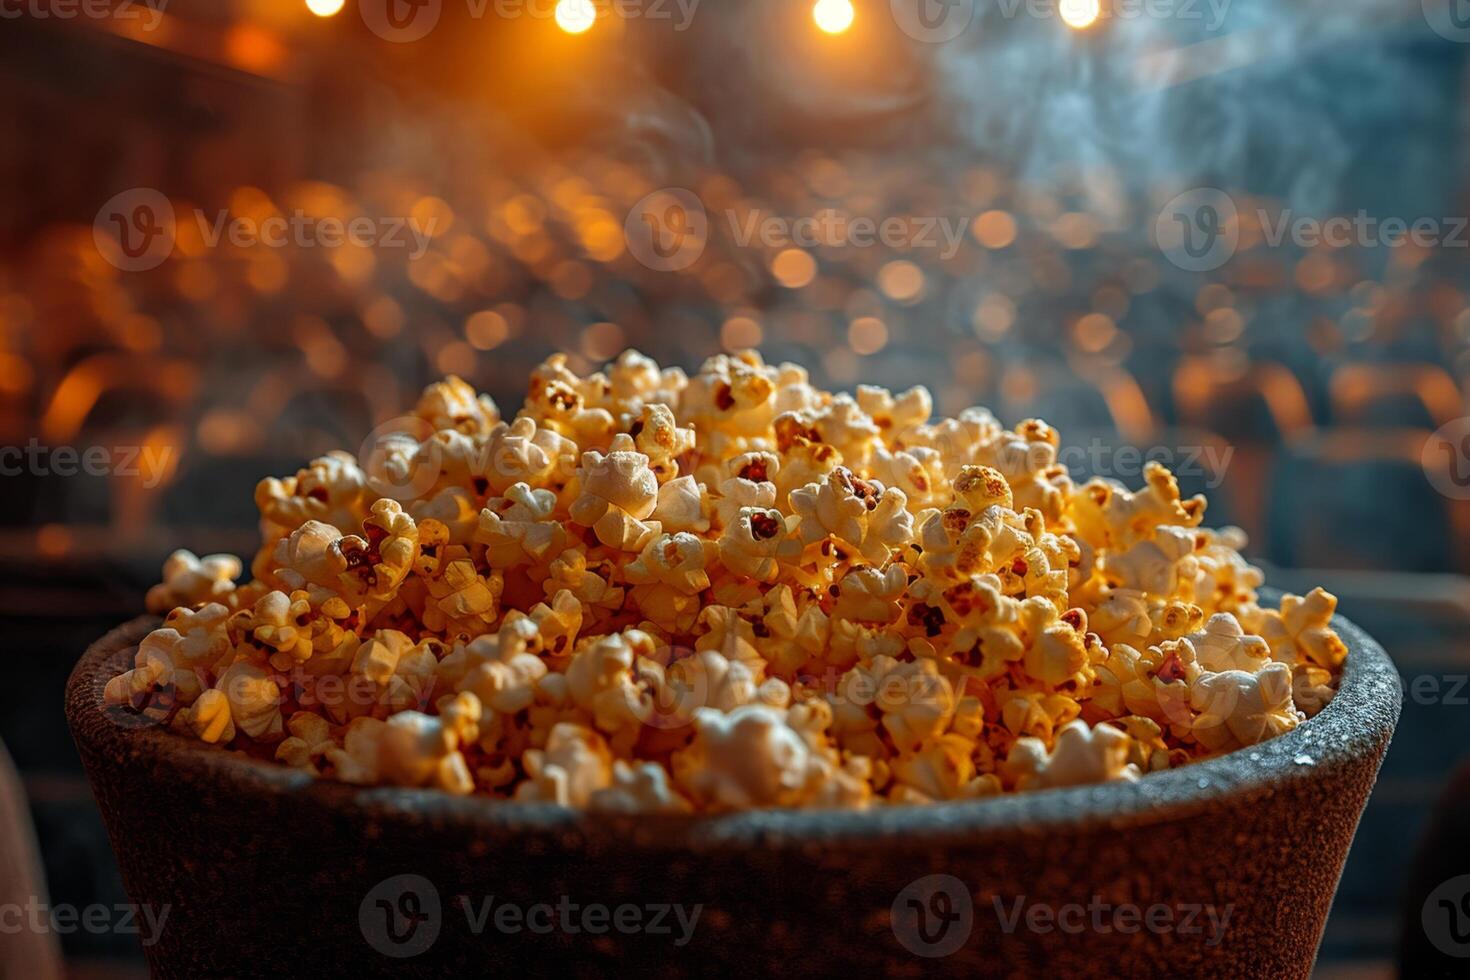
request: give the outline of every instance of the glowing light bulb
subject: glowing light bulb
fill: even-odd
[[[562,30],[570,34],[582,34],[593,26],[597,17],[596,8],[592,0],[559,0],[555,12],[555,20]]]
[[[1101,16],[1101,0],[1059,0],[1059,12],[1062,20],[1068,26],[1076,30],[1084,30],[1092,26]]]
[[[850,29],[855,17],[855,12],[851,0],[817,0],[813,8],[813,16],[818,28],[829,34],[840,34]]]
[[[319,17],[325,18],[334,16],[342,10],[345,4],[345,0],[306,0],[306,6],[311,13]]]

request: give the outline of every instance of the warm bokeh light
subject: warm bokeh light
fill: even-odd
[[[1101,15],[1101,5],[1100,0],[1059,0],[1059,12],[1062,19],[1069,27],[1078,30],[1084,30],[1094,25]]]
[[[856,16],[851,0],[817,0],[813,8],[813,17],[818,27],[825,32],[831,34],[841,34],[850,28]]]
[[[345,5],[345,0],[306,0],[306,5],[309,11],[315,15],[324,18],[333,16],[340,12]]]
[[[801,288],[811,283],[817,272],[817,266],[813,257],[804,250],[792,247],[784,250],[776,255],[771,262],[772,273],[780,284],[791,289]]]
[[[581,34],[590,29],[596,21],[597,15],[596,8],[592,0],[559,0],[555,12],[555,20],[562,30],[570,34]]]

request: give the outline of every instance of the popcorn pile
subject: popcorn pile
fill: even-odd
[[[1242,532],[1203,530],[1204,498],[1183,499],[1170,472],[1152,463],[1138,492],[1100,479],[1077,485],[1057,462],[1058,432],[1036,419],[1007,430],[981,407],[932,422],[930,393],[859,387],[855,396],[818,390],[798,365],[767,366],[755,352],[710,358],[693,378],[629,350],[603,371],[579,378],[555,355],[533,372],[526,404],[512,422],[458,377],[429,386],[413,413],[433,434],[381,443],[370,465],[338,452],[256,488],[264,541],[245,585],[237,558],[175,553],[148,604],[167,619],[141,643],[134,668],[111,680],[105,696],[122,711],[171,690],[173,730],[348,783],[396,785],[626,813],[916,803],[1115,780],[1182,765],[1288,732],[1331,700],[1347,648],[1328,625],[1337,600],[1321,589],[1265,609],[1256,600],[1262,574],[1241,558]]]

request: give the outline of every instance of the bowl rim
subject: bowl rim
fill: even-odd
[[[662,850],[822,844],[843,847],[921,837],[924,844],[1080,831],[1099,826],[1144,826],[1201,815],[1227,801],[1238,806],[1268,796],[1294,781],[1318,779],[1382,753],[1392,735],[1402,702],[1402,682],[1390,658],[1373,639],[1341,615],[1331,622],[1349,648],[1337,695],[1323,710],[1284,735],[1210,759],[1127,782],[1115,782],[927,804],[874,806],[866,809],[772,809],[689,815],[623,815],[447,794],[437,790],[351,786],[192,740],[158,727],[124,727],[111,720],[104,709],[102,691],[122,655],[162,622],[158,617],[143,616],[119,627],[95,642],[79,660],[66,686],[66,716],[75,741],[98,755],[129,766],[164,755],[170,772],[199,786],[229,793],[274,793],[298,796],[334,811],[356,810],[372,819],[459,826],[500,836],[540,833]]]

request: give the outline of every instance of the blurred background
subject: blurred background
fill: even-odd
[[[1161,459],[1211,502],[1206,523],[1243,526],[1273,585],[1327,588],[1394,656],[1407,683],[1404,717],[1353,851],[1321,951],[1323,976],[1390,975],[1412,857],[1443,785],[1469,745],[1470,384],[1470,8],[1452,0],[407,0],[0,0],[0,528],[0,634],[19,677],[0,687],[0,736],[22,774],[52,903],[126,902],[59,708],[73,661],[103,631],[136,615],[169,550],[253,552],[255,483],[332,448],[353,448],[442,373],[461,374],[514,413],[530,369],[555,350],[585,371],[629,346],[692,371],[709,354],[747,347],[807,365],[825,386],[926,384],[944,413],[986,404],[1009,423],[1037,415],[1061,428],[1073,471],[1139,484],[1143,458]],[[62,936],[71,973],[142,970],[132,936]]]

